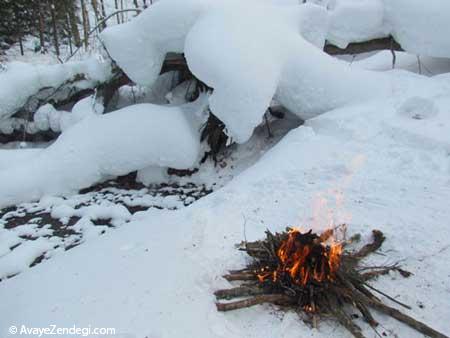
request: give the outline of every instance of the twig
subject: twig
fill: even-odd
[[[82,47],[87,38],[88,40],[90,36],[93,33],[102,25],[108,20],[112,17],[118,14],[131,11],[136,12],[139,14],[142,10],[138,9],[122,9],[124,10],[119,10],[112,13],[103,19],[99,21],[97,25],[90,31],[87,33],[87,37],[86,38],[82,40],[81,45],[75,49],[75,51],[66,58],[65,62],[69,61]]]
[[[228,281],[241,281],[256,280],[257,278],[255,274],[255,273],[250,272],[252,273],[241,273],[229,274],[222,276]]]
[[[260,287],[254,286],[240,286],[231,289],[227,289],[219,290],[214,293],[217,299],[230,299],[239,297],[252,296],[261,295],[267,293],[267,291]]]
[[[375,301],[371,300],[368,300],[368,305],[378,311],[388,315],[400,321],[423,334],[428,336],[432,338],[449,338],[449,337],[437,331],[425,324],[405,314],[394,308],[388,306],[380,302]]]
[[[265,303],[272,303],[278,305],[287,305],[293,303],[292,298],[286,295],[280,294],[267,294],[263,295],[259,295],[252,298],[247,299],[228,303],[216,303],[217,310],[222,312],[235,310],[249,307]]]
[[[383,243],[385,239],[384,235],[381,231],[377,230],[373,230],[372,235],[373,233],[373,242],[365,245],[360,250],[350,256],[359,260],[374,252],[380,248]]]
[[[390,300],[407,309],[411,309],[412,308],[408,305],[401,302],[397,300],[385,293],[377,289],[366,283],[363,284],[372,290],[382,295]]]

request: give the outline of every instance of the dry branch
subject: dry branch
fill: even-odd
[[[259,295],[252,298],[247,299],[228,303],[216,303],[217,310],[222,312],[235,310],[249,307],[260,304],[266,303],[270,303],[278,305],[285,305],[292,304],[292,299],[288,296],[281,294],[267,294],[265,295]]]
[[[377,310],[378,311],[383,313],[396,319],[427,336],[433,338],[449,338],[449,337],[437,331],[425,324],[407,315],[396,309],[386,305],[380,302],[369,300],[367,303],[367,305]]]
[[[391,37],[376,39],[368,41],[357,43],[350,43],[346,48],[342,48],[335,46],[331,44],[325,44],[324,50],[327,54],[334,55],[357,54],[365,53],[383,50],[403,51],[401,45]]]
[[[230,281],[242,281],[253,280],[252,284],[247,284],[224,290],[219,290],[215,293],[216,299],[230,299],[244,297],[251,297],[243,300],[216,304],[218,311],[229,311],[266,303],[288,306],[297,311],[301,310],[308,315],[315,328],[320,315],[333,318],[343,326],[356,338],[365,338],[361,329],[346,312],[346,308],[354,308],[360,312],[364,320],[375,330],[378,323],[373,316],[371,310],[381,312],[402,322],[414,329],[432,338],[449,338],[425,324],[381,302],[372,291],[384,296],[391,301],[409,309],[411,308],[367,283],[371,279],[391,271],[398,271],[405,277],[411,275],[396,265],[359,268],[357,263],[363,258],[379,249],[385,240],[383,233],[377,230],[373,230],[373,240],[355,252],[343,252],[342,256],[332,256],[333,247],[323,243],[334,234],[326,232],[319,236],[311,232],[303,232],[288,228],[286,232],[273,234],[267,231],[265,240],[247,243],[240,248],[256,260],[244,269],[232,271],[224,277]],[[340,257],[340,264],[335,272],[331,269],[332,263],[336,257]],[[328,258],[329,267],[319,264]],[[298,275],[297,271],[303,271],[305,274]]]

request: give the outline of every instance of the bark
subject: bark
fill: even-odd
[[[371,301],[366,304],[380,312],[392,317],[416,330],[429,337],[436,338],[450,338],[442,333],[437,331],[425,324],[405,314],[394,308],[388,306],[380,302],[375,301]]]
[[[118,1],[119,0],[114,0],[115,6],[115,10],[117,11],[119,10]],[[116,16],[117,20],[118,25],[119,24],[121,23],[120,20],[120,15],[118,12]]]
[[[104,0],[100,0],[101,9],[103,18],[107,17],[106,16],[106,12],[104,4]],[[105,21],[105,25],[106,27],[106,23]]]
[[[40,42],[41,52],[44,52],[45,50],[45,37],[44,39],[45,27],[43,13],[40,0],[37,4],[38,14],[38,26],[39,36]]]
[[[365,42],[357,43],[351,43],[344,49],[328,44],[324,48],[324,52],[330,55],[357,54],[370,52],[382,50],[403,51],[403,50],[399,43],[392,38],[384,38],[382,39],[377,39]],[[163,69],[163,73],[169,69],[164,67],[168,67],[172,70],[183,70],[187,69],[187,64],[183,54],[179,54],[173,53],[169,53],[166,58]]]
[[[103,18],[99,11],[99,5],[97,0],[91,0],[91,4],[95,14],[96,22],[96,26]],[[101,31],[106,28],[106,26],[105,22],[101,22],[99,26],[99,30]]]
[[[293,302],[291,297],[281,294],[270,294],[266,295],[259,295],[252,298],[247,299],[228,303],[216,303],[217,311],[230,311],[238,309],[245,308],[265,303],[272,303],[278,305],[283,305],[292,304]]]
[[[403,50],[399,43],[395,41],[391,36],[387,38],[376,39],[364,42],[356,43],[351,43],[345,48],[340,48],[336,46],[329,44],[325,44],[324,51],[328,54],[332,55],[353,54],[358,54],[376,51],[385,50],[403,51]]]
[[[60,54],[59,45],[57,27],[56,19],[55,6],[55,2],[53,1],[50,5],[51,16],[52,22],[53,35],[54,45],[56,53],[56,54],[59,58]]]
[[[74,41],[74,43],[76,47],[80,47],[81,45],[81,41],[80,34],[78,28],[77,16],[76,15],[74,5],[67,0],[64,2],[65,9],[67,13],[68,18],[70,25],[70,34]]]
[[[89,33],[90,29],[89,18],[85,2],[85,0],[81,0],[82,21],[83,26],[84,42],[85,48],[87,49],[89,45]]]

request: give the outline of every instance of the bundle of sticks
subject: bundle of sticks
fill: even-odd
[[[334,230],[328,230],[319,235],[311,232],[303,232],[288,227],[285,232],[274,234],[267,230],[265,240],[253,242],[245,242],[240,248],[255,260],[242,270],[233,270],[223,277],[229,281],[238,281],[240,286],[216,291],[215,296],[220,301],[216,303],[217,311],[230,311],[265,303],[275,304],[285,309],[292,309],[302,314],[303,319],[308,321],[316,328],[321,317],[333,318],[346,328],[354,337],[364,338],[361,327],[355,323],[354,318],[350,313],[357,311],[364,320],[377,332],[378,323],[371,314],[373,310],[392,317],[429,337],[449,338],[447,336],[395,308],[381,302],[380,295],[404,308],[410,309],[410,307],[369,284],[370,280],[393,271],[400,273],[404,277],[408,277],[412,274],[404,270],[397,264],[386,266],[364,267],[360,264],[361,260],[381,247],[385,239],[383,233],[377,229],[372,232],[373,241],[363,246],[358,250],[348,250],[349,244],[359,241],[361,236],[358,234],[349,239],[338,242],[332,241]],[[236,298],[244,298],[239,300],[232,300]]]

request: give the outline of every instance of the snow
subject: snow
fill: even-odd
[[[18,62],[6,63],[7,70],[0,72],[0,120],[10,116],[15,113],[18,109],[25,105],[29,97],[35,94],[40,90],[47,87],[55,89],[70,80],[82,74],[89,74],[85,80],[78,82],[77,86],[84,88],[91,88],[100,82],[106,81],[111,75],[111,65],[107,62],[94,58],[81,61],[55,65],[35,65]]]
[[[42,238],[40,238],[35,240],[26,242],[22,244],[17,248],[13,250],[11,254],[0,257],[0,276],[11,276],[23,271],[28,268],[33,261],[47,251],[53,247],[49,242]]]
[[[22,165],[28,161],[39,153],[40,153],[40,149],[0,149],[0,171],[10,167]]]
[[[450,57],[450,43],[448,37],[450,30],[450,3],[445,0],[434,0],[424,3],[419,0],[337,0],[321,4],[328,7],[330,15],[330,26],[327,36],[329,42],[344,49],[349,43],[366,41],[376,38],[382,38],[391,35],[399,42],[403,49],[411,53],[425,56]]]
[[[388,98],[397,93],[415,89],[405,83],[411,82],[406,75],[371,72],[358,69],[324,54],[314,46],[322,47],[328,28],[327,13],[323,7],[310,4],[299,6],[279,6],[268,3],[243,2],[219,2],[207,5],[205,1],[189,1],[181,5],[171,0],[159,3],[125,25],[112,27],[104,32],[102,37],[111,55],[131,78],[141,84],[148,85],[154,82],[167,52],[184,52],[189,67],[195,76],[214,89],[210,99],[210,110],[225,123],[228,135],[238,143],[247,142],[255,127],[261,123],[264,114],[274,96],[282,104],[303,119],[308,119],[335,108],[382,97]],[[342,46],[351,41],[360,41],[384,35],[385,23],[384,7],[381,1],[367,0],[363,3],[357,1],[343,0],[332,6],[329,31],[336,35],[334,42]],[[184,10],[184,24],[172,25],[170,30],[164,25],[171,25]],[[165,12],[177,5],[176,11],[169,15]],[[145,34],[145,32],[156,29],[160,34]],[[163,24],[156,16],[165,16],[167,20]],[[141,54],[154,62],[145,62]],[[361,35],[349,36],[348,32]],[[356,16],[359,20],[348,20]],[[345,85],[340,79],[346,79]],[[132,45],[138,43],[139,47]]]
[[[423,55],[438,57],[450,57],[450,43],[448,36],[450,33],[450,3],[445,0],[428,0],[425,6],[421,0],[384,0],[384,4],[386,13],[387,20],[392,27],[392,34],[405,50],[412,53]]]
[[[429,76],[450,72],[450,59],[446,58],[437,58],[422,56],[419,57],[415,55],[404,52],[395,52],[396,56],[395,69],[401,69]],[[352,68],[354,66],[370,70],[376,70],[380,71],[392,69],[392,55],[390,51],[381,51],[371,56],[363,55],[361,59],[351,63]]]
[[[345,49],[350,42],[362,42],[389,35],[389,28],[385,22],[384,5],[383,0],[338,0],[330,12],[330,24],[327,39],[330,43]]]
[[[192,0],[188,1],[178,0],[169,0],[156,3],[128,23],[106,28],[100,36],[109,53],[117,63],[133,81],[139,84],[149,86],[153,84],[160,72],[166,53],[171,52],[182,52],[185,36],[208,1],[200,0]]]
[[[4,207],[11,204],[38,199],[47,194],[62,194],[77,191],[112,176],[121,175],[150,166],[172,167],[179,169],[191,168],[200,158],[200,126],[205,120],[204,113],[207,101],[207,95],[203,93],[197,101],[180,106],[160,106],[149,104],[138,104],[101,116],[95,115],[83,120],[64,132],[53,144],[34,157],[24,166],[19,164],[0,171],[0,185],[5,193],[0,196],[0,205]],[[121,135],[133,135],[125,138]]]
[[[250,240],[262,237],[265,229],[281,230],[288,225],[306,225],[320,230],[332,223],[348,222],[351,233],[361,232],[365,241],[372,228],[379,228],[388,236],[383,252],[389,256],[378,255],[365,262],[369,265],[399,261],[415,275],[407,279],[394,274],[379,279],[374,285],[413,307],[409,313],[448,335],[450,314],[447,304],[449,292],[445,278],[450,272],[450,267],[445,263],[450,257],[447,221],[450,217],[447,202],[450,196],[450,160],[448,154],[450,143],[447,131],[450,126],[448,95],[436,91],[427,93],[440,113],[421,120],[406,117],[397,110],[409,99],[402,98],[392,101],[383,100],[336,110],[307,121],[306,125],[293,130],[259,161],[221,189],[197,202],[188,208],[172,212],[152,210],[142,213],[129,224],[70,251],[2,283],[0,290],[3,328],[17,323],[32,326],[45,326],[50,321],[58,326],[91,325],[117,328],[117,337],[296,337],[300,334],[316,337],[348,337],[347,333],[333,322],[321,321],[318,330],[312,330],[293,313],[274,312],[270,306],[260,306],[231,313],[218,313],[215,309],[213,291],[230,285],[220,277],[226,270],[241,267],[248,261],[234,246],[245,237]],[[383,326],[380,330],[389,335],[416,337],[421,336],[390,318],[376,316]],[[359,321],[367,337],[372,334],[371,328]]]
[[[129,23],[106,30],[101,36],[114,59],[138,85],[122,87],[116,98],[121,109],[103,116],[93,96],[78,103],[69,114],[45,105],[34,120],[36,126],[63,131],[60,137],[45,149],[0,150],[0,207],[33,200],[4,211],[0,218],[0,326],[57,327],[114,327],[118,338],[213,337],[348,337],[349,333],[332,321],[321,321],[318,329],[310,329],[295,312],[283,312],[265,305],[229,313],[216,312],[213,291],[233,285],[220,277],[230,269],[242,268],[250,259],[235,248],[238,242],[263,238],[265,230],[280,231],[293,224],[318,231],[346,222],[350,234],[361,233],[366,242],[372,229],[380,229],[388,237],[380,255],[374,255],[363,262],[369,266],[399,262],[414,275],[407,279],[392,273],[373,282],[375,286],[412,307],[411,311],[402,310],[448,335],[450,331],[449,285],[450,267],[450,208],[450,74],[437,74],[450,71],[449,61],[430,56],[448,56],[448,3],[441,1],[419,2],[415,0],[315,0],[316,5],[298,5],[290,0],[257,2],[193,0],[166,0],[158,2]],[[395,71],[388,51],[353,62],[334,59],[319,50],[330,33],[341,47],[350,42],[391,33],[408,51],[428,57],[399,52]],[[167,174],[167,167],[191,170],[201,157],[200,132],[208,102],[212,111],[226,123],[228,133],[238,142],[221,153],[216,164],[208,160],[192,176],[175,179]],[[211,96],[203,94],[193,103],[183,104],[193,82],[186,81],[172,89],[173,74],[158,76],[166,52],[184,52],[192,73],[215,89]],[[137,179],[150,187],[126,192],[112,187],[89,193],[75,193],[78,189],[137,170]],[[387,317],[375,314],[381,336],[417,338],[423,336]],[[267,139],[265,126],[260,125],[267,107],[275,101],[291,111],[283,120],[271,121],[275,138]],[[196,202],[184,192],[167,193],[179,189],[168,184],[200,182],[215,191]],[[51,224],[42,225],[44,215],[49,215],[76,233],[58,239]],[[9,72],[13,85],[23,81],[26,67],[13,65],[0,75],[1,87],[6,86],[3,76]],[[366,337],[375,336],[372,328],[356,318]],[[7,221],[27,217],[26,222],[11,228]],[[156,182],[168,185],[155,194],[150,190]],[[24,121],[5,120],[5,130]],[[47,261],[30,268],[31,264],[42,257]]]
[[[71,112],[64,111],[55,109],[51,104],[47,104],[40,107],[33,116],[34,122],[33,120],[34,131],[44,131],[51,130],[55,132],[61,132],[69,128],[83,119],[96,114],[102,114],[104,107],[100,104],[95,102],[94,96],[89,96],[76,103]]]
[[[167,168],[157,167],[153,166],[149,166],[142,169],[138,171],[137,176],[137,181],[142,183],[145,185],[155,184],[167,182],[168,181]]]

